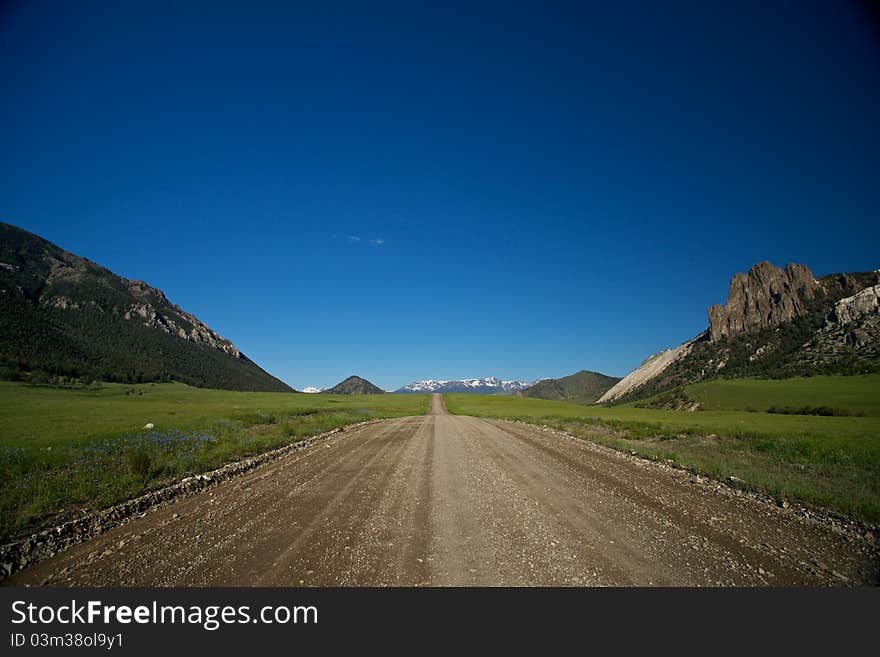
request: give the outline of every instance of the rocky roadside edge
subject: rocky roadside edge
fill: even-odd
[[[876,561],[880,562],[880,527],[832,510],[776,497],[768,493],[750,486],[744,481],[736,477],[731,477],[725,481],[713,479],[688,468],[671,460],[654,459],[629,450],[622,450],[595,442],[587,436],[579,436],[544,425],[537,425],[521,421],[496,418],[496,421],[522,426],[587,445],[592,449],[636,463],[642,467],[658,468],[666,471],[673,477],[717,494],[732,498],[750,499],[764,506],[768,512],[785,516],[795,516],[830,530],[842,536],[858,550]],[[815,573],[839,584],[848,584],[847,578],[818,561],[808,565]]]
[[[82,516],[9,543],[0,546],[0,582],[15,572],[52,556],[72,546],[86,541],[99,535],[116,526],[124,524],[136,517],[141,517],[151,510],[164,506],[178,498],[188,496],[226,481],[293,452],[306,449],[327,438],[385,420],[379,419],[351,424],[309,437],[257,455],[229,463],[211,471],[188,477],[160,489],[152,491],[102,510],[84,512]]]

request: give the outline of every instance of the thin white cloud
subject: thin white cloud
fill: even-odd
[[[348,243],[354,244],[363,243],[367,243],[373,246],[381,246],[385,244],[386,240],[383,238],[372,238],[362,237],[358,235],[347,235],[345,238]]]

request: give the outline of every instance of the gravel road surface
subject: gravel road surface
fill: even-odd
[[[877,583],[878,563],[867,542],[751,498],[726,495],[651,463],[580,440],[516,424],[447,414],[439,395],[433,395],[428,415],[384,421],[339,434],[212,488],[156,510],[13,575],[9,584],[77,586],[324,585],[464,585],[848,585]]]

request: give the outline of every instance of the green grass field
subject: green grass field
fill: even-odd
[[[424,414],[428,397],[421,395],[336,396],[275,393],[242,393],[192,388],[181,384],[103,385],[99,390],[66,390],[0,382],[0,542],[64,517],[70,511],[101,508],[187,476],[327,430],[366,419]],[[660,459],[673,459],[684,467],[719,478],[734,476],[776,495],[832,508],[876,523],[880,517],[880,376],[820,377],[782,381],[719,381],[687,387],[687,395],[709,410],[688,413],[623,406],[606,408],[504,396],[446,395],[450,412],[547,424],[617,448]],[[775,406],[795,407],[825,405],[862,415],[845,417],[785,415],[754,411]]]
[[[861,375],[857,376],[821,376],[780,380],[737,379],[712,381],[690,385],[685,388],[685,393],[689,398],[700,402],[705,410],[743,410],[766,411],[772,407],[784,408],[829,407],[853,414],[875,417],[880,417],[880,375]]]
[[[341,426],[370,419],[424,414],[428,403],[426,395],[376,395],[346,396],[281,393],[248,393],[199,389],[180,384],[103,385],[99,390],[71,390],[28,386],[20,383],[0,382],[0,542],[60,518],[64,513],[83,508],[98,509],[199,472]],[[155,426],[150,431],[143,428],[148,422]]]
[[[786,499],[795,499],[842,512],[872,522],[880,522],[880,419],[875,413],[880,377],[817,377],[815,390],[805,383],[812,379],[796,380],[791,392],[780,389],[784,381],[722,382],[716,387],[709,383],[694,394],[704,394],[716,410],[689,412],[638,408],[631,405],[612,407],[581,406],[568,403],[500,396],[445,395],[448,409],[453,413],[517,420],[552,426],[615,448],[657,459],[671,459],[685,468],[720,479],[736,476],[753,487]],[[757,400],[767,395],[766,408],[775,403],[813,405],[817,398],[832,398],[865,416],[835,417],[787,415],[737,410],[737,406],[757,407]],[[835,378],[839,379],[840,388],[833,391]]]

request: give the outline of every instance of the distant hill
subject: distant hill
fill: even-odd
[[[207,325],[168,300],[163,292],[141,281],[128,280],[84,258],[68,252],[38,236],[11,225],[0,222],[0,378],[27,379],[37,382],[63,379],[90,379],[122,382],[179,381],[195,386],[246,391],[293,391],[289,386],[267,373]]]
[[[366,380],[358,376],[353,375],[331,388],[320,391],[320,394],[343,394],[347,395],[358,394],[384,394],[385,391]]]
[[[863,374],[880,372],[880,271],[833,274],[816,279],[807,267],[791,263],[782,270],[767,262],[755,264],[746,274],[736,274],[731,281],[726,305],[712,305],[708,311],[709,326],[705,331],[680,346],[654,354],[602,396],[598,403],[617,403],[641,399],[690,384],[711,379],[751,377],[784,378],[822,374]]]
[[[557,379],[545,379],[522,391],[522,396],[527,397],[551,400],[559,400],[582,404],[592,404],[621,379],[586,370],[583,370],[574,374]]]
[[[395,391],[397,393],[466,393],[489,394],[511,394],[531,386],[533,382],[500,380],[496,377],[479,378],[456,380],[422,380],[413,382]]]

